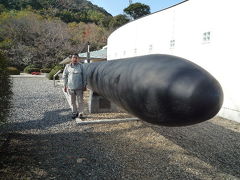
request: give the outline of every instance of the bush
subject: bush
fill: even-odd
[[[53,80],[53,76],[60,70],[63,70],[63,66],[58,65],[56,66],[52,69],[48,75],[48,79],[51,80]],[[56,76],[55,79],[58,80],[59,78],[59,76]]]
[[[20,75],[20,71],[15,67],[7,67],[8,74],[11,75]]]
[[[11,82],[9,78],[8,70],[7,69],[7,64],[8,66],[7,60],[2,51],[0,51],[0,86],[1,84],[0,93],[0,124],[6,121],[9,111],[11,104],[12,91],[11,90]]]
[[[40,72],[40,68],[29,68],[28,71],[28,73],[32,74],[30,73],[34,72]]]
[[[35,67],[37,66],[32,64],[27,66],[24,68],[24,73],[29,73],[30,75],[29,69],[33,68],[37,68]]]
[[[44,68],[39,71],[42,73],[50,73],[51,69],[52,68]]]
[[[28,66],[24,68],[24,72],[30,74],[33,72],[40,72],[40,68],[36,65],[33,64],[29,65]]]

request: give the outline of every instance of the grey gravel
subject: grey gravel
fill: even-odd
[[[217,117],[203,123],[192,126],[182,127],[167,127],[155,126],[141,122],[133,122],[114,124],[104,124],[80,126],[73,120],[71,120],[71,112],[63,94],[61,88],[53,88],[53,82],[43,78],[14,78],[13,81],[13,106],[9,120],[9,124],[1,127],[1,138],[5,139],[0,148],[0,179],[119,179],[240,179],[240,125],[238,123]]]
[[[15,132],[22,131],[30,133],[55,133],[62,130],[65,126],[69,126],[73,122],[69,121],[70,114],[71,112],[68,104],[60,88],[55,88],[53,85],[53,81],[48,80],[45,78],[13,78],[13,94],[14,92],[13,101],[13,107],[10,113],[9,122],[10,123],[9,130]]]

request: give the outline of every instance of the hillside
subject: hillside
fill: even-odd
[[[112,15],[102,8],[98,7],[98,6],[93,4],[89,1],[85,0],[6,0],[0,0],[0,5],[3,7],[0,7],[0,12],[4,7],[4,9],[9,10],[16,10],[31,9],[37,13],[43,16],[48,17],[57,17],[61,19],[63,21],[67,23],[72,22],[77,22],[94,23],[98,24],[104,21],[104,19],[113,17],[112,16]]]
[[[84,0],[0,0],[0,4],[3,4],[7,9],[11,9],[20,10],[26,8],[30,6],[34,9],[38,10],[43,9],[55,8],[58,9],[63,10],[63,9],[75,12],[78,11],[84,11],[91,10],[96,11],[102,13],[107,16],[112,16],[107,11],[102,8],[98,7],[97,5],[93,5],[90,1]]]
[[[102,8],[99,7],[86,0],[5,0],[0,0],[0,50],[8,57],[9,65],[22,69],[30,64],[40,67],[52,67],[70,54],[78,52],[82,52],[86,51],[88,41],[91,45],[90,50],[94,50],[99,49],[106,45],[109,34],[120,26],[128,22],[130,20],[124,15],[118,15],[114,17]]]

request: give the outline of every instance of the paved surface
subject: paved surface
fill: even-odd
[[[46,78],[47,76],[47,74],[46,73],[42,73],[39,75],[34,75],[26,73],[20,73],[20,75],[10,75],[10,77],[15,78]]]
[[[70,119],[70,109],[60,88],[53,88],[53,82],[43,78],[13,78],[13,106],[9,120],[9,124],[1,128],[0,167],[0,179],[240,179],[240,127],[239,123],[219,118],[215,118],[203,123],[192,126],[171,128],[167,127],[154,126],[140,122],[132,122],[116,124],[107,124],[79,126],[75,121]]]

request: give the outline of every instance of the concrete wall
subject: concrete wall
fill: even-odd
[[[179,56],[187,59],[201,66],[211,73],[222,85],[224,93],[224,103],[219,115],[226,118],[240,122],[240,23],[239,19],[240,15],[240,0],[189,0],[175,6],[144,17],[129,23],[121,27],[112,33],[108,39],[108,60],[151,54],[169,54]]]

